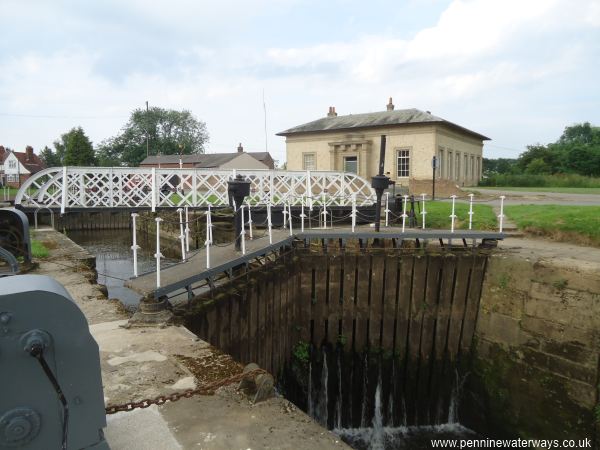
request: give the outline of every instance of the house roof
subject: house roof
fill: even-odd
[[[14,154],[20,163],[31,173],[36,173],[46,168],[46,166],[40,158],[34,152],[29,160],[25,151],[24,152],[8,151],[1,147],[0,154],[0,162],[4,163],[10,154]]]
[[[192,164],[196,167],[201,168],[218,168],[244,153],[239,152],[234,152],[230,153],[218,153],[204,154],[182,155],[182,164]],[[161,164],[179,164],[179,155],[163,155],[155,156],[149,156],[142,161],[139,165],[152,165],[160,163]],[[271,155],[267,152],[247,152],[247,154],[262,162]]]
[[[334,131],[348,130],[386,126],[403,126],[415,124],[443,124],[451,128],[464,133],[469,134],[483,140],[490,140],[490,138],[460,126],[427,112],[426,113],[414,108],[410,109],[396,110],[357,114],[353,114],[341,116],[326,117],[294,127],[278,133],[279,136],[286,136],[303,133],[308,133]]]
[[[272,158],[269,152],[247,152],[248,154],[252,156],[256,159],[262,162],[269,159],[269,158],[273,159]]]

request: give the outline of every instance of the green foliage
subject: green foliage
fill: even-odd
[[[208,134],[205,123],[198,120],[188,111],[169,110],[157,107],[148,109],[137,109],[133,111],[129,120],[122,129],[120,134],[103,142],[98,149],[98,159],[104,165],[124,165],[137,166],[148,154],[153,155],[159,154],[166,155],[180,154],[196,154],[204,152],[204,146],[208,141]]]
[[[92,143],[86,135],[84,131],[81,127],[77,127],[62,135],[60,140],[55,141],[54,145],[56,150],[55,156],[63,165],[72,166],[92,166],[96,164],[95,154]]]
[[[498,282],[499,287],[504,290],[507,289],[511,280],[511,276],[508,274],[505,273],[501,275]]]
[[[294,346],[292,354],[295,359],[303,364],[308,364],[310,356],[310,344],[306,342],[302,341],[298,341],[296,345]]]
[[[493,159],[483,158],[483,175],[486,177],[492,176],[496,174],[501,174],[512,173],[516,164],[517,159],[513,159],[503,158]]]
[[[567,187],[590,188],[600,188],[600,178],[595,178],[574,174],[537,175],[535,174],[497,174],[484,179],[480,183],[481,186],[495,187],[517,186],[522,188],[535,187]]]
[[[543,158],[535,158],[528,163],[525,169],[526,172],[530,174],[548,174],[551,170],[549,165],[545,162]]]
[[[567,287],[568,283],[568,280],[562,278],[557,280],[555,280],[552,284],[556,290],[563,290]]]
[[[600,206],[574,206],[552,205],[510,205],[505,207],[505,214],[516,223],[519,229],[551,237],[558,240],[581,243],[582,244],[600,246]]]
[[[498,180],[502,176],[521,175],[525,173],[537,175],[552,174],[573,174],[591,177],[600,177],[600,127],[594,127],[587,122],[566,127],[562,135],[556,142],[545,145],[539,144],[527,146],[527,150],[519,155],[519,159],[513,160],[509,159],[483,160],[483,171],[489,185],[502,186]],[[504,182],[514,179],[510,178],[503,178]],[[524,184],[528,186],[534,184]]]
[[[49,249],[40,241],[34,239],[34,240],[31,241],[31,248],[32,256],[35,258],[45,258],[49,256]]]
[[[62,166],[62,162],[60,158],[57,153],[53,152],[48,146],[45,146],[43,150],[39,154],[40,159],[44,162],[47,167],[53,167]]]

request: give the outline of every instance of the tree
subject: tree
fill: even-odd
[[[526,173],[533,174],[548,174],[550,171],[550,169],[546,163],[543,158],[535,158],[529,162],[526,168]]]
[[[46,145],[39,155],[40,159],[44,162],[47,167],[54,167],[61,166],[62,164],[60,157],[55,153]]]
[[[98,158],[102,163],[137,166],[146,156],[159,154],[166,155],[179,154],[181,147],[184,154],[195,154],[204,153],[204,146],[208,141],[208,134],[205,123],[198,120],[187,110],[179,111],[153,107],[148,110],[142,109],[137,109],[133,111],[128,122],[122,129],[120,134],[103,142],[98,150]]]
[[[516,167],[517,159],[503,158],[493,159],[483,158],[483,175],[488,176],[495,174],[509,174],[514,172]]]
[[[95,165],[95,154],[92,143],[86,135],[84,131],[81,127],[77,127],[62,135],[60,139],[54,142],[54,146],[56,150],[56,156],[62,165],[75,166],[91,166]]]

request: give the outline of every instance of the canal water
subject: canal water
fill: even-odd
[[[133,268],[132,237],[130,230],[122,229],[112,230],[79,230],[66,232],[69,238],[84,248],[96,257],[96,269],[98,273],[98,283],[107,286],[109,298],[119,299],[127,308],[135,308],[140,300],[140,295],[124,286],[124,281],[134,276]],[[154,256],[154,241],[150,242],[144,240],[141,232],[138,236],[138,244],[141,248],[138,252],[138,274],[155,270],[156,262]],[[162,268],[177,261],[174,259],[164,258],[161,263]]]

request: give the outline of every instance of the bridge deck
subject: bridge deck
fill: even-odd
[[[294,231],[294,235],[290,237],[289,230],[278,229],[273,231],[273,244],[269,244],[268,236],[259,231],[260,237],[253,240],[246,239],[246,254],[236,251],[233,244],[222,246],[211,246],[210,251],[211,268],[207,268],[206,261],[206,249],[202,248],[194,252],[190,258],[186,261],[161,269],[161,288],[156,288],[156,272],[150,272],[131,279],[126,282],[125,286],[145,296],[153,295],[159,297],[223,273],[232,268],[238,266],[286,246],[291,245],[294,239],[372,239],[377,237],[382,238],[434,240],[442,239],[446,240],[451,239],[458,241],[462,239],[503,239],[504,235],[500,233],[483,231],[459,231],[455,232],[436,230],[418,230],[408,229],[403,234],[401,228],[393,227],[383,228],[381,232],[377,234],[371,227],[358,227],[354,233],[348,228],[326,229],[308,229],[303,233]]]

